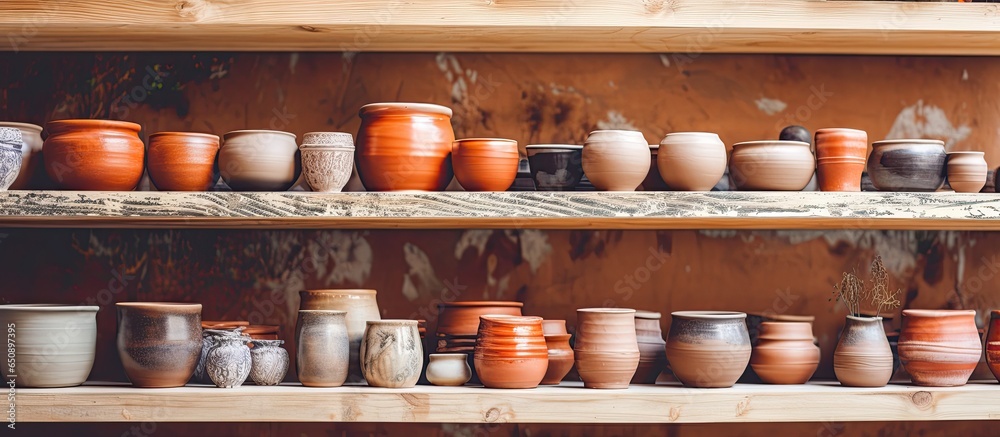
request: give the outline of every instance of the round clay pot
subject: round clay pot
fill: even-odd
[[[233,326],[233,324],[238,322],[229,323],[223,322],[209,322],[215,326],[222,326],[218,329],[206,328],[204,321],[202,324],[202,346],[192,379],[193,382],[203,384],[213,384],[213,380],[207,372],[207,359],[212,348],[216,347],[218,342],[218,338],[225,335],[234,334],[244,337],[245,343],[249,344],[249,337],[243,336],[242,331],[246,326]]]
[[[874,187],[881,191],[912,191],[921,192],[936,191],[943,184],[945,177],[945,165],[946,155],[943,140],[902,139],[877,141],[872,144],[872,150],[867,163],[868,174]]]
[[[249,338],[237,330],[233,331],[223,331],[205,330],[214,334],[208,337],[212,343],[206,352],[203,348],[205,374],[218,388],[233,388],[241,386],[245,380],[249,377],[252,365],[251,353],[248,344]]]
[[[455,176],[458,181],[466,191],[506,191],[513,183],[516,177],[518,164],[520,159],[516,141],[507,139],[481,138],[459,139],[453,143],[452,159]]]
[[[474,355],[474,364],[477,376],[486,388],[520,389],[537,387],[546,374],[548,363],[548,350],[543,334],[540,317],[509,316],[503,315],[483,315],[481,319]]]
[[[603,191],[634,191],[642,182],[648,172],[651,157],[647,143],[641,132],[622,130],[600,130],[591,132],[584,144],[582,155],[582,166],[585,174],[596,189]]]
[[[420,377],[423,366],[423,349],[421,345],[417,320],[376,320],[368,321],[360,351],[361,369],[369,387],[407,388],[414,387]]]
[[[681,311],[672,313],[672,319],[667,341],[666,352],[674,376],[687,387],[710,388],[730,387],[735,384],[746,368],[750,360],[751,348],[745,313],[705,311]]]
[[[0,128],[0,191],[5,191],[13,184],[20,172],[21,167],[23,163],[22,154],[22,150],[25,146],[22,137],[21,132],[15,128]]]
[[[335,310],[299,310],[296,327],[296,366],[298,379],[304,386],[319,387],[340,387],[347,380],[350,356],[350,344],[346,317],[348,312]]]
[[[315,192],[340,192],[350,179],[354,166],[355,147],[307,147],[303,145],[300,150],[302,163],[302,172],[311,190]]]
[[[461,386],[468,382],[472,376],[472,370],[469,365],[467,359],[467,354],[461,353],[446,353],[444,354],[430,354],[428,364],[426,370],[426,379],[432,384],[438,386]]]
[[[300,157],[295,135],[287,132],[268,130],[240,130],[226,133],[218,157],[219,170],[224,181],[235,191],[285,191],[292,187],[300,175]]]
[[[265,386],[270,386],[277,385],[282,382],[287,372],[289,365],[289,357],[288,353],[282,346],[284,340],[260,340],[256,339],[251,341],[253,347],[250,349],[252,361],[252,365],[250,373],[250,378],[256,385]]]
[[[940,387],[965,385],[978,363],[982,354],[982,345],[975,322],[975,310],[926,310],[908,309],[902,311],[903,323],[898,343],[899,356],[902,366],[910,375],[915,385]]]
[[[444,106],[420,103],[376,103],[362,106],[358,114],[362,119],[357,138],[356,160],[359,175],[365,188],[370,191],[398,191],[402,190],[443,191],[452,180],[451,150],[455,138],[451,123],[452,110]]]
[[[202,351],[201,304],[134,302],[118,302],[117,306],[117,349],[126,374],[134,387],[156,388],[181,387],[192,377]]]
[[[985,185],[987,180],[988,166],[984,156],[984,152],[970,151],[961,151],[947,153],[946,167],[947,179],[952,189],[957,192],[976,193],[980,192]]]
[[[42,127],[34,124],[11,122],[0,122],[0,128],[16,128],[21,132],[23,145],[21,149],[21,157],[22,161],[19,172],[13,183],[8,188],[12,190],[18,190],[41,189],[45,188],[43,183],[39,183],[38,178],[44,174],[44,165],[42,153],[43,141],[41,137]]]
[[[861,191],[861,178],[865,168],[868,145],[867,133],[861,130],[842,128],[825,128],[816,130],[814,138],[817,160],[817,180],[821,191],[840,191],[857,192]]]
[[[659,144],[651,144],[649,147],[651,156],[651,160],[648,172],[641,185],[644,191],[668,191],[669,188],[661,176],[658,165],[658,154]]]
[[[635,315],[635,327],[640,356],[638,367],[631,380],[632,384],[654,384],[660,374],[665,368],[667,363],[665,348],[666,344],[660,326],[661,314],[657,312],[637,311]]]
[[[368,321],[379,321],[381,317],[376,298],[377,290],[363,289],[332,289],[328,290],[312,290],[300,291],[300,310],[337,310],[346,312],[346,318],[347,330],[350,341],[350,366],[348,382],[364,382],[363,376],[360,365],[360,349]]]
[[[558,385],[570,371],[574,365],[575,359],[574,352],[569,343],[572,334],[545,334],[544,336],[548,351],[548,363],[546,372],[541,382],[541,385]]]
[[[85,382],[93,367],[96,351],[97,329],[96,317],[99,307],[40,304],[0,304],[0,324],[6,331],[6,336],[14,341],[15,350],[14,363],[6,362],[15,366],[14,383],[17,388],[66,387],[77,386]],[[3,374],[9,377],[12,373],[5,364]]]
[[[1000,310],[992,310],[985,341],[985,357],[989,368],[995,377],[1000,381]]]
[[[588,308],[577,310],[576,340],[574,346],[575,365],[586,388],[611,389],[626,389],[635,373],[639,363],[640,356],[635,327],[635,310],[619,308]]]
[[[729,166],[731,179],[739,190],[748,191],[802,191],[809,183],[815,171],[815,158],[810,150],[810,144],[806,142],[769,140],[744,142],[734,144]]]
[[[834,369],[836,377],[842,385],[854,387],[882,387],[888,383],[893,373],[893,355],[883,326],[882,317],[866,317],[846,316],[846,322],[834,353]]]
[[[215,185],[217,178],[215,162],[220,146],[219,136],[209,134],[185,132],[160,132],[149,136],[147,171],[152,182],[157,189],[163,191],[206,191]]]
[[[557,335],[568,334],[565,320],[549,319],[544,319],[542,323],[544,335]]]
[[[530,171],[536,190],[541,191],[574,191],[583,177],[582,158],[583,145],[545,144],[543,145],[529,145],[525,147],[528,158]]]
[[[763,382],[771,384],[805,384],[812,376],[818,367],[820,356],[820,348],[813,343],[812,324],[807,322],[763,322],[760,326],[759,343],[753,348],[750,365]]]
[[[459,302],[446,302],[438,304],[438,315],[437,336],[465,336],[472,339],[473,346],[479,331],[480,315],[503,315],[520,316],[524,304],[520,302],[488,301],[461,301]]]
[[[657,163],[660,174],[664,181],[670,189],[681,191],[709,191],[721,180],[725,172],[727,164],[726,150],[725,145],[717,134],[701,132],[679,132],[668,134],[661,140],[657,159]]]
[[[100,120],[61,120],[47,122],[48,137],[43,144],[43,153],[46,170],[49,176],[61,189],[72,190],[126,191],[134,190],[142,177],[144,166],[144,145],[138,135],[141,128],[138,124],[120,121]]]

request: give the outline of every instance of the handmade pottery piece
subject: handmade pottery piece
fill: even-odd
[[[992,310],[985,339],[985,357],[989,368],[995,377],[1000,381],[1000,310]]]
[[[96,317],[99,306],[81,306],[38,304],[0,304],[0,326],[4,327],[7,337],[15,340],[16,355],[14,365],[15,371],[11,372],[4,366],[4,376],[12,375],[16,388],[67,387],[76,386],[85,382],[93,367],[96,351],[97,327]]]
[[[5,191],[14,183],[18,176],[23,163],[22,154],[22,149],[25,147],[20,130],[13,128],[0,128],[0,191]]]
[[[574,365],[575,359],[574,352],[569,343],[571,335],[567,333],[562,334],[545,334],[544,337],[548,351],[548,363],[546,372],[540,384],[543,385],[556,385],[560,383],[570,371]]]
[[[201,304],[142,302],[118,302],[117,306],[117,349],[127,377],[135,387],[160,388],[183,386],[192,376],[202,350]]]
[[[892,376],[893,364],[893,355],[888,342],[881,317],[866,317],[846,316],[846,322],[834,353],[834,371],[838,380],[843,386],[860,387],[881,387],[886,385]]]
[[[22,139],[21,156],[22,160],[19,173],[8,189],[15,190],[40,189],[46,188],[35,180],[44,173],[44,166],[42,154],[43,141],[41,137],[42,127],[34,124],[11,122],[0,122],[0,128],[17,128],[21,133]],[[0,180],[4,172],[0,170]]]
[[[820,348],[813,343],[812,324],[807,322],[763,322],[760,326],[759,343],[753,347],[750,364],[753,369],[763,382],[771,384],[805,384],[812,376],[818,367],[820,356]]]
[[[288,353],[282,346],[284,340],[255,340],[250,341],[253,347],[250,349],[252,365],[250,371],[250,378],[256,385],[265,386],[271,386],[276,385],[282,382],[287,372],[289,365],[289,358]]]
[[[43,145],[43,153],[46,170],[50,178],[62,189],[73,190],[129,191],[136,187],[141,179],[144,167],[144,145],[138,135],[141,128],[138,124],[120,121],[102,120],[60,120],[47,123],[48,136]]]
[[[517,175],[518,164],[520,159],[516,141],[507,139],[485,138],[458,139],[453,143],[452,158],[455,176],[458,181],[466,191],[506,191],[513,183]]]
[[[223,136],[224,141],[218,155],[219,170],[224,181],[235,191],[286,191],[298,180],[301,171],[300,156],[295,135],[291,133],[271,130],[240,130],[227,133]]]
[[[362,121],[357,137],[356,157],[358,173],[365,188],[370,191],[395,191],[404,190],[443,191],[452,179],[451,151],[455,138],[451,123],[452,110],[444,106],[420,103],[375,103],[362,106],[359,112]]]
[[[667,341],[666,352],[674,376],[686,386],[704,388],[730,387],[735,384],[746,368],[750,360],[751,348],[749,335],[745,321],[747,314],[738,312],[692,311],[672,312],[672,319]]]
[[[809,130],[802,126],[796,125],[793,125],[784,127],[779,134],[779,140],[786,141],[796,141],[808,143],[812,142],[812,136]]]
[[[868,158],[867,171],[874,187],[881,191],[915,191],[919,192],[936,191],[943,184],[945,177],[945,165],[946,155],[943,141],[937,140],[907,139],[877,141],[872,144],[872,151]]]
[[[163,191],[206,191],[215,185],[217,180],[216,159],[220,146],[219,136],[209,134],[185,132],[160,132],[149,136],[147,171],[152,182],[157,189]]]
[[[485,315],[503,315],[520,316],[524,304],[520,302],[486,301],[460,301],[438,303],[438,314],[437,336],[470,336],[473,344],[479,332],[480,316]]]
[[[468,382],[472,376],[472,370],[467,361],[467,354],[461,353],[439,353],[429,355],[429,363],[426,369],[426,378],[432,384],[438,386],[461,386]]]
[[[727,164],[726,150],[725,145],[717,134],[701,132],[678,132],[668,134],[661,140],[657,160],[658,169],[664,181],[670,189],[681,191],[709,191],[721,180],[726,170]]]
[[[241,328],[246,329],[249,325],[249,321],[204,321],[204,319],[201,323],[203,330],[211,329],[212,330],[232,330],[237,328]]]
[[[208,350],[205,360],[205,372],[216,386],[222,388],[232,388],[241,386],[250,374],[252,364],[251,353],[247,345],[249,338],[242,334],[238,328],[234,331],[218,331],[208,330],[213,334],[209,336],[213,343]]]
[[[364,378],[361,369],[360,358],[360,349],[368,321],[377,321],[381,319],[376,298],[377,290],[363,289],[332,289],[328,290],[308,290],[300,292],[300,309],[309,310],[338,310],[346,312],[347,331],[350,339],[350,356],[349,360],[350,368],[348,382],[363,382]]]
[[[243,334],[248,336],[253,340],[278,340],[279,336],[280,326],[276,325],[249,325],[243,328]]]
[[[769,141],[742,142],[734,144],[729,166],[731,178],[738,190],[751,191],[801,191],[807,186],[815,172],[815,158],[810,150],[809,142],[785,141]]]
[[[485,387],[510,389],[533,388],[537,387],[544,377],[548,366],[548,351],[541,326],[542,318],[538,317],[495,315],[485,315],[480,317],[480,323],[474,355],[474,364],[477,376]]]
[[[379,320],[368,321],[360,351],[360,359],[361,369],[368,385],[375,387],[404,388],[414,387],[421,374],[423,363],[423,352],[416,320]]]
[[[354,166],[355,147],[350,147],[301,147],[301,154],[303,175],[311,190],[315,192],[340,192],[350,179]]]
[[[568,333],[566,326],[566,321],[558,319],[544,319],[542,323],[544,335],[559,335]]]
[[[619,308],[588,308],[577,310],[576,340],[574,346],[575,365],[586,388],[615,389],[626,389],[638,366],[640,355],[635,326],[635,310]]]
[[[621,130],[598,130],[590,133],[583,145],[583,172],[594,186],[600,191],[634,191],[642,182],[649,170],[650,155],[649,150],[649,144],[639,131]]]
[[[241,334],[245,326],[236,325],[241,322],[209,322],[208,324],[216,328],[205,328],[206,323],[202,321],[202,345],[201,350],[195,370],[192,376],[192,381],[203,384],[214,384],[207,372],[207,360],[210,350],[218,344],[216,337],[232,333]]]
[[[548,145],[529,145],[525,147],[527,154],[531,176],[534,182],[535,189],[539,191],[574,191],[583,177],[582,160],[582,145],[546,144]]]
[[[651,160],[648,172],[641,185],[644,191],[667,191],[669,188],[660,174],[658,164],[658,154],[659,144],[651,144],[649,147],[651,156]]]
[[[299,149],[332,147],[337,148],[355,148],[353,136],[351,133],[343,132],[310,132],[303,135],[302,144]]]
[[[654,384],[660,374],[666,367],[665,341],[660,326],[661,314],[657,312],[641,311],[635,311],[635,327],[640,356],[638,367],[631,380],[632,384]]]
[[[985,152],[969,151],[961,151],[947,153],[946,169],[947,179],[949,184],[953,190],[957,192],[976,193],[980,192],[986,184],[987,179],[988,167],[984,157]]]
[[[305,386],[316,387],[340,387],[347,380],[350,356],[350,344],[346,316],[348,312],[333,310],[309,310],[299,309],[296,327],[296,368],[299,381]]]
[[[823,128],[816,131],[814,139],[817,159],[817,177],[820,190],[825,191],[850,191],[857,192],[861,191],[861,178],[865,168],[868,145],[867,133],[861,130],[841,128]]]
[[[982,345],[975,322],[976,311],[972,310],[929,310],[907,309],[902,311],[903,323],[898,346],[900,361],[915,385],[940,387],[965,385],[976,367],[982,355]]]

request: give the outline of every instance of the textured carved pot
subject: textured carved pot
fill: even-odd
[[[354,166],[355,147],[305,147],[301,148],[302,169],[305,179],[312,191],[317,192],[340,192],[350,179]]]
[[[466,191],[505,191],[514,183],[520,158],[516,141],[507,139],[485,138],[471,138],[454,141],[452,155],[455,177]]]
[[[347,312],[334,310],[299,310],[296,327],[296,368],[299,381],[305,386],[318,387],[339,387],[347,380],[350,356],[350,345],[346,318]]]
[[[299,153],[295,135],[287,132],[267,130],[240,130],[226,133],[218,157],[219,170],[224,181],[235,191],[286,191],[297,181],[301,170]]]
[[[118,302],[117,306],[117,349],[126,374],[134,387],[162,388],[183,386],[192,376],[202,350],[201,304],[136,302]]]
[[[589,308],[577,310],[576,340],[574,346],[575,365],[586,388],[615,389],[626,389],[638,366],[640,356],[635,329],[635,310],[616,308]]]
[[[751,348],[745,313],[702,311],[680,311],[671,313],[672,319],[667,341],[666,352],[674,376],[686,386],[704,388],[731,387],[743,373],[750,360]]]
[[[61,189],[74,190],[131,191],[136,187],[141,179],[144,167],[144,145],[138,135],[141,128],[138,124],[128,122],[104,120],[60,120],[47,123],[48,136],[43,145],[43,153],[46,170],[49,176]]]
[[[651,156],[651,160],[648,172],[641,185],[644,191],[668,191],[669,188],[660,174],[658,164],[658,154],[659,144],[651,144],[649,147]]]
[[[841,128],[824,128],[816,130],[814,138],[817,160],[817,178],[820,190],[825,191],[849,191],[857,192],[861,191],[861,178],[865,168],[868,145],[867,133],[861,130]]]
[[[282,340],[255,340],[250,341],[253,347],[250,349],[252,365],[250,371],[250,377],[256,385],[267,386],[271,386],[276,385],[282,382],[287,372],[289,365],[289,358],[288,353],[281,345],[285,342]]]
[[[485,315],[480,317],[480,323],[474,355],[474,364],[478,378],[488,388],[520,389],[537,387],[544,377],[548,366],[548,350],[543,334],[540,317],[509,316],[501,315]]]
[[[213,343],[208,349],[205,359],[205,372],[216,386],[222,388],[232,388],[241,386],[250,374],[252,364],[251,353],[247,345],[249,338],[238,330],[232,331],[219,331],[207,330],[212,334],[208,337]]]
[[[661,176],[670,189],[682,191],[709,191],[721,180],[726,169],[727,161],[725,145],[717,134],[701,132],[679,132],[668,134],[661,140],[657,158],[657,164]]]
[[[574,191],[583,177],[582,158],[582,145],[543,144],[541,145],[529,145],[525,147],[528,158],[530,171],[536,190],[541,191]]]
[[[959,192],[976,193],[980,192],[985,185],[987,180],[988,166],[984,157],[985,153],[974,151],[962,151],[958,152],[952,152],[947,154],[946,168],[947,177],[949,184],[954,191]]]
[[[349,382],[364,382],[360,364],[360,349],[368,321],[381,320],[381,316],[378,308],[375,290],[359,289],[332,289],[328,290],[309,290],[300,292],[300,309],[307,310],[338,310],[346,312],[346,321],[350,344],[350,365]]]
[[[455,138],[451,123],[452,110],[444,106],[420,103],[376,103],[363,106],[358,113],[362,120],[357,137],[356,159],[359,176],[366,189],[370,191],[395,191],[404,190],[443,191],[452,180],[451,150]]]
[[[1000,310],[992,310],[985,341],[985,350],[986,360],[989,368],[995,377],[1000,381]]]
[[[546,372],[540,384],[543,385],[556,385],[560,383],[570,371],[574,365],[575,359],[574,351],[568,342],[572,335],[568,334],[545,334],[544,336],[548,353],[548,363]]]
[[[22,137],[21,132],[15,128],[0,128],[0,191],[5,191],[14,183],[20,173],[21,167],[23,163],[22,154],[22,150],[25,146]]]
[[[919,192],[936,191],[943,184],[945,177],[945,165],[946,155],[943,140],[900,139],[877,141],[872,144],[872,151],[868,158],[867,165],[868,174],[875,188],[881,191],[915,191]]]
[[[149,136],[147,171],[153,184],[161,191],[207,191],[217,182],[216,159],[220,146],[219,136],[209,134],[185,132],[160,132]]]
[[[801,191],[808,185],[814,173],[815,167],[815,158],[810,150],[810,144],[806,142],[790,141],[753,141],[734,144],[729,166],[731,178],[739,190],[758,191]]]
[[[940,387],[965,385],[978,363],[982,354],[982,345],[975,322],[975,310],[926,310],[908,309],[903,311],[903,323],[898,344],[899,355],[901,363],[916,385]]]
[[[381,320],[368,322],[360,350],[361,368],[368,385],[376,387],[403,388],[413,387],[419,379],[423,365],[423,350],[416,320]]]
[[[426,379],[432,384],[438,386],[461,386],[468,382],[472,376],[472,370],[468,363],[467,354],[461,353],[447,353],[445,354],[430,354],[426,372]]]
[[[886,385],[892,376],[893,368],[893,355],[883,326],[882,317],[863,317],[847,316],[845,325],[834,353],[834,367],[835,375],[842,385],[856,387],[881,387]]]
[[[17,388],[44,387],[65,387],[76,386],[85,382],[94,364],[97,334],[96,315],[100,307],[39,304],[0,304],[0,324],[15,341],[14,383]],[[6,366],[3,375],[11,375]]]
[[[750,365],[763,382],[773,384],[804,384],[810,379],[817,369],[820,358],[820,348],[813,343],[812,324],[807,322],[763,322],[760,326],[759,343],[754,346],[751,358]]]
[[[215,337],[231,332],[241,333],[244,328],[248,325],[239,325],[243,322],[220,322],[212,321],[207,323],[202,321],[202,347],[195,370],[192,377],[192,381],[203,384],[212,384],[213,382],[207,372],[206,364],[208,355],[211,349],[216,346],[217,342]]]
[[[635,323],[637,342],[640,353],[639,364],[631,382],[635,384],[654,384],[660,374],[665,368],[667,362],[665,348],[665,341],[660,326],[661,314],[657,312],[637,311],[635,315]]]
[[[23,145],[21,149],[21,160],[20,170],[13,183],[8,188],[12,190],[44,189],[48,187],[37,179],[45,173],[42,153],[43,141],[41,137],[42,127],[34,124],[11,122],[0,122],[0,128],[17,128],[21,133]]]
[[[650,154],[647,143],[641,132],[620,130],[599,130],[590,133],[585,142],[582,153],[582,163],[583,171],[596,189],[603,191],[634,191],[641,183],[647,174],[650,163]]]

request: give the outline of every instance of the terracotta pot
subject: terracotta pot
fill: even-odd
[[[452,159],[456,178],[466,191],[506,191],[513,183],[516,177],[520,158],[516,141],[507,139],[475,138],[457,140],[453,144]]]
[[[845,325],[834,353],[834,367],[835,375],[842,385],[856,387],[881,387],[886,385],[892,376],[893,366],[893,355],[884,330],[881,317],[863,317],[847,316]]]
[[[72,190],[126,191],[134,190],[142,177],[144,166],[144,145],[138,135],[141,128],[138,124],[128,122],[104,120],[60,120],[47,123],[48,136],[43,145],[43,153],[46,170],[49,176],[61,189]]]
[[[957,192],[977,193],[981,191],[985,185],[987,180],[988,167],[984,157],[984,152],[970,151],[961,151],[947,153],[946,169],[947,179],[952,189]]]
[[[360,349],[368,321],[379,321],[381,317],[376,299],[377,290],[363,289],[333,289],[329,290],[308,290],[300,292],[300,310],[338,310],[346,312],[347,331],[350,339],[350,368],[348,382],[364,382],[360,364]]]
[[[874,187],[881,191],[911,191],[922,192],[935,191],[941,187],[945,178],[945,165],[946,155],[943,140],[902,139],[900,140],[886,140],[874,142],[867,163],[867,171]]]
[[[204,321],[200,322],[203,329],[221,330],[230,330],[238,328],[245,328],[250,325],[248,321]]]
[[[47,188],[44,183],[37,180],[44,174],[44,165],[42,153],[43,141],[41,137],[42,127],[34,124],[11,122],[0,122],[0,128],[16,128],[21,132],[23,145],[21,149],[21,157],[22,161],[19,173],[13,183],[8,188],[12,190],[27,190],[32,189],[37,190]]]
[[[525,147],[528,158],[530,171],[536,190],[541,191],[574,191],[583,177],[582,158],[582,145],[547,144],[549,145],[529,145]]]
[[[567,334],[545,334],[544,336],[548,352],[548,363],[546,372],[541,382],[541,385],[558,385],[570,371],[574,365],[575,359],[574,352],[569,343],[571,335]]]
[[[250,349],[252,360],[252,365],[250,373],[250,378],[256,385],[267,386],[271,386],[276,385],[282,382],[287,372],[289,365],[289,358],[288,353],[282,346],[284,340],[262,340],[256,339],[251,342],[253,347]]]
[[[315,192],[340,192],[350,179],[354,166],[355,147],[308,147],[302,146],[301,153],[303,175],[311,190]]]
[[[295,135],[287,132],[268,130],[239,130],[226,133],[218,157],[219,170],[224,181],[235,191],[285,191],[294,185],[299,177],[301,169],[299,153]]]
[[[368,321],[360,352],[361,368],[368,385],[375,387],[402,388],[414,387],[420,377],[423,366],[423,350],[416,320],[378,320]]]
[[[134,302],[118,302],[117,306],[117,349],[126,374],[134,387],[161,388],[182,386],[192,377],[202,350],[201,304]]]
[[[750,191],[801,191],[808,185],[815,171],[815,159],[808,142],[788,141],[751,141],[734,144],[729,166],[731,179],[739,190]]]
[[[746,314],[734,312],[696,311],[672,312],[672,319],[666,347],[666,353],[674,376],[686,386],[704,388],[731,387],[743,373],[749,362],[751,351],[749,335],[745,321]]]
[[[649,147],[651,156],[651,160],[648,172],[641,185],[644,191],[668,191],[669,188],[660,174],[658,163],[658,154],[659,144],[651,144]]]
[[[632,384],[654,384],[660,374],[666,367],[665,341],[660,326],[661,314],[657,312],[637,311],[635,315],[635,327],[640,356],[638,367],[631,380]]]
[[[96,349],[97,331],[96,317],[99,307],[40,304],[0,304],[0,326],[4,327],[7,338],[14,341],[15,354],[13,363],[6,361],[3,374],[9,382],[12,375],[16,388],[65,387],[77,386],[85,382],[93,367]],[[15,372],[10,372],[7,365],[15,365]]]
[[[989,322],[988,329],[985,339],[985,355],[988,366],[995,377],[1000,381],[1000,310],[992,310],[991,317]]]
[[[664,181],[672,190],[685,191],[709,191],[721,180],[725,172],[727,164],[726,150],[725,145],[717,134],[701,132],[678,132],[668,134],[661,140],[657,160],[658,169]]]
[[[217,180],[216,167],[216,159],[220,146],[219,136],[209,134],[185,132],[160,132],[149,136],[147,171],[152,182],[159,191],[207,191],[215,185]]]
[[[825,128],[816,130],[814,138],[817,160],[817,180],[821,191],[842,191],[857,192],[861,191],[861,177],[864,172],[868,147],[867,132],[859,130],[842,128]]]
[[[23,163],[22,154],[22,150],[25,146],[22,137],[21,132],[15,128],[0,128],[0,191],[5,191],[14,183],[20,173],[20,170]]]
[[[940,387],[965,385],[982,356],[982,345],[975,322],[975,310],[926,310],[908,309],[902,311],[903,321],[898,347],[901,364],[910,375],[915,385]]]
[[[419,103],[376,103],[362,106],[358,114],[362,119],[357,138],[356,161],[359,175],[365,188],[370,191],[395,191],[404,190],[443,191],[452,180],[451,150],[455,138],[451,123],[452,110],[443,106]]]
[[[479,332],[480,316],[492,314],[518,316],[522,315],[523,302],[485,301],[461,301],[459,302],[447,302],[438,304],[438,315],[437,336],[466,336],[474,341]]]
[[[348,313],[344,311],[332,310],[299,310],[296,327],[296,368],[299,381],[305,386],[318,387],[339,387],[347,380],[350,356],[350,344],[346,317]]]
[[[753,348],[750,365],[763,382],[771,384],[805,384],[812,376],[818,367],[820,356],[820,348],[813,343],[812,324],[805,322],[763,322],[760,327],[759,343]]]
[[[540,317],[509,316],[503,315],[483,315],[481,319],[474,355],[474,364],[477,375],[484,386],[488,388],[520,389],[537,387],[546,374],[548,363],[548,350],[543,334]]]
[[[635,329],[635,310],[618,308],[588,308],[577,310],[576,340],[574,346],[575,365],[586,388],[613,389],[626,389],[638,366],[640,356]]]
[[[642,182],[648,172],[651,157],[647,143],[641,132],[621,130],[600,130],[591,132],[584,144],[582,155],[582,166],[585,174],[596,189],[603,191],[634,191]]]
[[[555,335],[568,334],[565,320],[549,319],[544,319],[542,323],[544,335]]]
[[[467,354],[459,353],[448,353],[444,354],[429,354],[429,362],[426,369],[426,378],[432,384],[438,386],[461,386],[468,382],[472,376],[472,370],[467,361]]]

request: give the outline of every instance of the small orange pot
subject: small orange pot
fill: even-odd
[[[867,162],[868,141],[866,132],[861,130],[842,128],[823,128],[816,131],[814,140],[817,158],[817,180],[821,191],[838,191],[857,192],[861,191],[861,178]]]
[[[505,388],[509,389],[534,388],[538,386],[546,375],[548,364],[548,348],[543,334],[541,317],[486,315],[480,317],[480,323],[474,355],[474,362],[476,373],[483,385],[489,388]]]
[[[216,159],[220,146],[220,138],[215,135],[186,132],[160,132],[149,136],[148,158],[147,169],[152,182],[160,191],[207,191],[217,182]]]
[[[453,144],[452,159],[455,175],[462,187],[469,191],[506,191],[513,183],[516,177],[519,160],[519,155],[516,141],[508,139],[484,138],[457,139]]]

